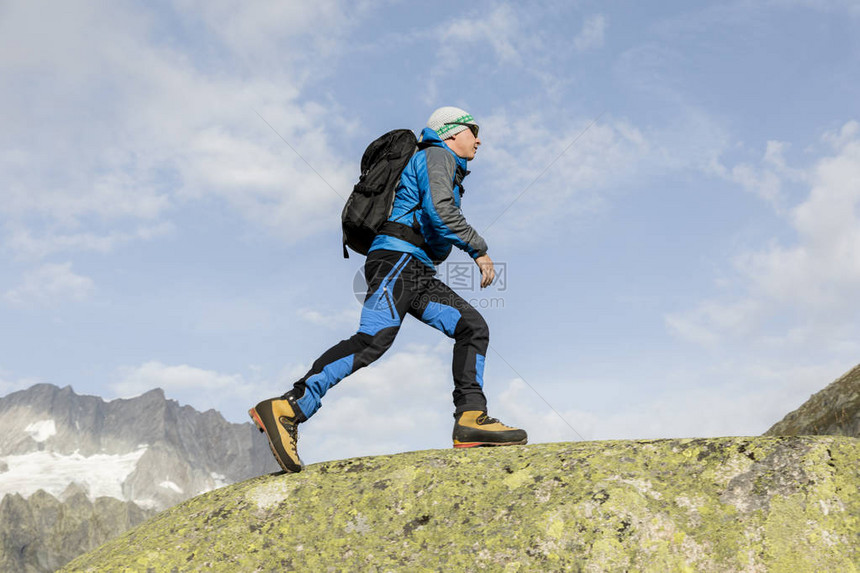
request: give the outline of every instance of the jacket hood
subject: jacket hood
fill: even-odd
[[[452,151],[444,141],[440,139],[436,131],[430,128],[425,127],[421,133],[419,140],[419,145],[422,147],[427,147],[431,146],[440,147],[446,150],[453,155],[459,165],[466,171],[467,165],[467,160],[458,156],[457,154]]]
[[[444,143],[439,137],[436,131],[426,126],[421,133],[418,141],[426,145],[431,145],[438,146]]]

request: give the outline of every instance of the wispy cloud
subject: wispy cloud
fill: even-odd
[[[157,361],[149,361],[137,367],[126,367],[121,370],[121,380],[111,385],[119,397],[132,397],[157,387],[172,392],[190,389],[197,390],[217,391],[235,385],[241,381],[241,375],[228,375],[187,365],[167,365]]]
[[[479,20],[459,18],[443,25],[441,32],[442,47],[440,51],[445,64],[449,68],[454,68],[459,64],[460,60],[458,52],[468,45],[491,45],[497,59],[501,62],[514,63],[520,63],[520,52],[516,45],[518,41],[520,28],[518,18],[513,7],[507,4],[499,4],[488,14]]]
[[[50,229],[42,229],[38,235],[35,229],[22,222],[11,223],[7,225],[3,248],[13,253],[21,260],[39,260],[55,254],[85,252],[109,253],[121,246],[136,241],[148,241],[168,235],[176,228],[173,224],[165,221],[151,225],[142,224],[130,231],[115,229],[102,233],[91,230],[65,229],[61,226]]]
[[[45,264],[26,273],[20,285],[4,293],[3,297],[7,303],[17,306],[51,306],[68,301],[80,301],[89,297],[95,290],[95,283],[91,278],[77,274],[72,269],[72,263],[66,263],[57,264]]]
[[[653,145],[641,131],[626,121],[612,118],[594,123],[595,118],[563,119],[552,117],[552,112],[534,112],[518,116],[506,113],[494,115],[483,121],[487,130],[493,133],[494,145],[479,150],[481,160],[486,162],[479,167],[491,174],[492,202],[495,214],[491,216],[494,221],[504,207],[515,204],[516,208],[504,212],[504,225],[493,225],[496,233],[503,226],[506,234],[513,234],[525,240],[533,240],[541,235],[540,229],[549,229],[572,216],[582,216],[596,211],[606,206],[608,188],[633,176],[642,162],[654,152]]]
[[[82,5],[46,22],[39,2],[13,2],[6,6],[0,32],[2,44],[0,106],[22,112],[9,120],[0,139],[0,182],[5,190],[1,206],[5,233],[19,238],[6,246],[20,256],[41,257],[61,249],[107,249],[124,242],[154,237],[147,229],[159,229],[192,201],[223,201],[253,225],[260,225],[290,242],[317,232],[343,202],[327,185],[347,191],[352,181],[353,171],[331,151],[329,128],[340,121],[334,109],[302,102],[302,87],[315,63],[302,61],[302,51],[277,48],[325,37],[348,22],[334,1],[304,6],[230,7],[223,3],[178,3],[186,25],[197,22],[199,7],[209,28],[208,39],[221,59],[197,46],[152,41],[163,15],[154,7],[115,5],[100,11]],[[325,182],[261,122],[255,111],[266,117],[305,158],[316,165]],[[54,237],[36,248],[26,237]],[[280,65],[275,68],[272,58],[262,62],[260,53],[277,54]],[[243,69],[244,74],[225,74],[218,66]],[[22,33],[38,20],[40,34]]]
[[[361,306],[357,303],[349,308],[338,311],[330,311],[306,308],[298,309],[297,314],[302,320],[314,325],[321,326],[332,329],[355,328],[359,323],[361,312]]]
[[[729,169],[715,158],[711,167],[714,173],[728,180],[738,184],[746,190],[769,202],[779,211],[783,209],[788,198],[783,196],[783,186],[785,182],[800,183],[804,182],[805,173],[801,170],[790,167],[786,162],[784,154],[788,146],[786,142],[772,141],[767,142],[765,151],[759,166],[748,163],[738,164]]]
[[[155,388],[163,389],[167,398],[176,400],[183,404],[187,404],[201,411],[215,409],[229,416],[232,421],[246,421],[241,419],[237,420],[237,416],[261,398],[265,386],[257,379],[236,373],[224,373],[187,364],[166,364],[156,359],[134,366],[125,366],[117,369],[115,381],[107,385],[113,396],[119,398],[131,398],[142,394]]]
[[[584,22],[581,30],[574,39],[574,45],[577,50],[581,52],[602,47],[604,43],[604,37],[607,26],[607,18],[601,14],[596,14],[588,17]]]
[[[823,137],[830,150],[800,175],[786,166],[771,172],[776,188],[787,177],[801,179],[809,184],[808,194],[800,203],[785,212],[779,211],[797,238],[791,245],[774,239],[768,246],[739,253],[732,262],[735,279],[733,295],[704,301],[694,309],[668,315],[667,324],[674,332],[697,342],[710,342],[729,339],[747,340],[764,336],[770,341],[782,340],[785,345],[815,344],[816,334],[825,329],[831,333],[827,343],[835,350],[841,346],[834,343],[834,336],[848,343],[856,338],[860,311],[856,295],[860,286],[860,185],[860,124],[854,121]],[[774,158],[766,154],[763,164],[773,167]],[[765,192],[762,197],[771,201],[773,195]]]
[[[557,73],[564,63],[579,53],[570,36],[558,37],[545,33],[548,18],[558,22],[581,19],[577,7],[559,5],[548,8],[548,15],[521,3],[495,3],[490,11],[478,7],[452,14],[434,26],[430,32],[421,32],[415,40],[421,44],[415,47],[423,50],[429,41],[434,47],[434,55],[422,85],[423,99],[428,106],[440,105],[441,96],[457,106],[469,103],[450,99],[453,94],[473,91],[454,89],[464,82],[495,85],[502,77],[512,92],[519,91],[516,86],[540,86],[539,90],[523,89],[531,98],[538,92],[543,97],[557,98],[564,87],[576,80],[569,75]],[[586,24],[580,44],[586,49],[586,44],[602,42],[602,25],[599,18]],[[471,102],[486,104],[486,97],[480,102]]]

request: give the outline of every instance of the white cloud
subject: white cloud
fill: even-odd
[[[322,0],[311,2],[284,2],[274,3],[263,0],[252,0],[239,4],[225,0],[176,0],[175,5],[187,18],[204,22],[215,36],[227,46],[230,52],[248,64],[261,64],[260,60],[268,66],[279,67],[301,58],[302,54],[284,54],[285,44],[298,52],[315,52],[319,58],[321,51],[336,50],[336,41],[341,32],[364,6],[360,3],[344,3],[337,0]]]
[[[490,12],[478,12],[467,18],[462,14],[452,16],[433,28],[429,34],[421,33],[420,43],[432,42],[436,49],[432,68],[428,70],[423,92],[425,102],[433,107],[439,105],[440,93],[448,93],[448,82],[462,82],[464,77],[462,71],[472,65],[482,65],[486,61],[478,55],[488,55],[498,69],[523,71],[538,75],[542,72],[534,70],[533,57],[541,43],[540,36],[528,32],[530,13],[518,6],[505,3],[496,5]],[[463,105],[453,101],[453,105]]]
[[[805,182],[806,174],[801,170],[795,169],[788,166],[784,157],[788,144],[777,141],[768,141],[760,166],[745,163],[737,165],[729,169],[724,166],[715,159],[707,170],[739,185],[746,190],[769,202],[779,211],[783,209],[787,198],[783,196],[783,182],[801,183]]]
[[[4,293],[4,298],[7,302],[17,306],[32,305],[51,305],[66,301],[82,301],[92,294],[95,289],[95,284],[90,278],[76,274],[72,270],[72,264],[67,262],[62,264],[45,264],[25,274],[20,285]]]
[[[582,52],[590,49],[603,47],[604,41],[604,36],[607,25],[605,16],[598,14],[588,17],[583,24],[582,28],[574,39],[574,45],[578,51]]]
[[[442,28],[441,41],[442,47],[440,52],[447,68],[452,69],[456,67],[460,60],[459,52],[463,49],[463,45],[489,45],[500,62],[516,64],[520,62],[520,54],[516,45],[520,30],[518,16],[510,5],[502,4],[496,6],[491,12],[478,19],[470,19],[458,18],[444,24]]]
[[[215,409],[232,422],[249,422],[246,413],[247,409],[264,398],[268,399],[272,384],[259,379],[255,367],[249,367],[253,375],[234,374],[205,369],[185,364],[171,365],[153,360],[136,366],[125,366],[117,370],[116,381],[107,385],[115,398],[128,398],[140,395],[155,388],[162,388],[167,398],[189,405],[200,411]]]
[[[308,370],[308,364],[293,364],[286,366],[274,377],[267,377],[259,366],[248,365],[245,373],[226,373],[187,364],[167,364],[158,360],[151,360],[135,366],[124,366],[117,369],[112,383],[106,384],[110,394],[106,399],[136,397],[155,388],[163,389],[167,398],[172,399],[201,411],[212,409],[219,411],[226,419],[234,423],[250,422],[247,412],[249,408],[260,401],[283,393]]]
[[[55,229],[45,230],[38,234],[30,227],[21,223],[8,224],[5,248],[17,254],[17,258],[24,260],[42,259],[58,253],[71,253],[85,251],[104,253],[109,253],[121,246],[134,241],[146,241],[169,235],[176,227],[168,221],[151,225],[141,224],[131,231],[113,230],[101,234],[91,231],[62,231]]]
[[[59,8],[36,2],[8,2],[0,27],[0,106],[21,111],[9,119],[0,138],[0,180],[5,192],[1,206],[5,234],[12,239],[5,246],[19,256],[37,258],[62,250],[86,249],[106,251],[128,241],[153,238],[173,214],[195,201],[216,199],[224,202],[252,224],[261,225],[290,242],[298,240],[330,224],[349,188],[354,173],[332,152],[328,133],[341,122],[335,106],[301,103],[301,93],[308,73],[318,71],[323,61],[305,62],[305,51],[284,48],[318,40],[327,46],[350,21],[337,2],[277,6],[263,2],[229,7],[224,3],[180,3],[186,24],[199,21],[198,9],[211,28],[200,45],[180,45],[192,37],[155,41],[164,15],[155,7],[116,5],[97,9],[78,3]],[[254,112],[259,112],[296,150],[291,150]],[[226,74],[219,67],[241,66],[242,74]],[[44,19],[45,10],[51,10],[55,18]],[[215,60],[207,45],[221,57]]]
[[[683,338],[704,346],[715,346],[724,340],[719,332],[730,332],[737,336],[748,335],[753,332],[761,317],[761,304],[755,300],[748,299],[727,303],[721,303],[713,301],[704,301],[693,310],[685,313],[671,314],[667,315],[665,319],[667,326]]]
[[[496,3],[490,11],[475,8],[450,16],[428,32],[422,31],[415,39],[421,43],[419,50],[429,43],[436,45],[436,53],[424,84],[424,100],[429,105],[439,105],[440,94],[451,93],[452,86],[460,85],[464,78],[462,70],[472,70],[467,76],[472,82],[491,81],[500,76],[512,84],[538,85],[540,93],[552,100],[560,101],[564,88],[582,80],[576,73],[559,73],[560,69],[569,68],[565,64],[577,54],[603,46],[608,19],[602,14],[590,15],[585,19],[579,32],[575,35],[547,33],[547,21],[555,24],[578,20],[582,17],[576,6],[560,4],[535,10],[532,6],[520,3]],[[527,99],[533,106],[536,100],[533,94]]]
[[[300,309],[296,312],[300,318],[308,323],[328,328],[341,330],[345,327],[352,328],[356,328],[359,324],[361,313],[361,307],[358,303],[346,309],[338,311],[329,312],[306,308]]]
[[[483,162],[480,168],[494,175],[489,187],[497,191],[493,199],[494,218],[499,216],[499,205],[516,207],[505,212],[505,232],[535,238],[537,229],[549,229],[560,223],[569,224],[570,216],[583,216],[606,206],[607,189],[634,176],[647,157],[659,162],[658,151],[642,132],[626,121],[611,119],[594,122],[595,118],[575,120],[551,117],[551,113],[533,112],[527,115],[497,114],[483,120],[485,129],[492,132],[495,144],[478,151]]]
[[[188,391],[201,392],[220,392],[242,384],[242,377],[238,375],[221,374],[215,371],[207,370],[185,365],[167,365],[157,361],[150,361],[136,367],[124,367],[120,369],[120,380],[110,386],[118,397],[127,398],[137,396],[157,387],[162,388],[166,394],[175,395]]]
[[[790,176],[808,182],[811,188],[803,201],[782,215],[796,236],[795,244],[785,245],[775,240],[767,247],[740,253],[733,262],[737,292],[722,299],[706,300],[690,311],[669,315],[666,322],[676,333],[699,342],[741,338],[747,340],[764,336],[771,342],[782,339],[783,343],[816,345],[816,340],[834,349],[854,348],[848,341],[857,339],[860,310],[856,296],[860,288],[860,188],[860,129],[857,122],[849,122],[840,131],[828,134],[824,139],[833,148],[800,176],[781,168],[784,178]],[[773,154],[763,162],[774,165]],[[825,338],[816,335],[822,332],[829,333]]]

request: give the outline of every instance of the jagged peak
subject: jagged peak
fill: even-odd
[[[85,484],[82,484],[76,481],[72,481],[65,489],[60,495],[59,498],[61,501],[65,501],[74,496],[78,495],[78,496],[82,495],[85,497],[89,497],[89,488],[87,488]]]
[[[99,396],[88,394],[78,394],[71,385],[66,385],[62,387],[52,383],[43,382],[39,382],[28,387],[8,394],[4,396],[0,396],[0,404],[4,401],[20,401],[22,397],[26,398],[43,396],[53,398],[59,395],[72,396],[76,398],[95,400],[104,402],[103,398]]]
[[[4,402],[13,403],[19,403],[24,402],[39,403],[38,397],[43,396],[52,400],[61,394],[69,396],[73,399],[79,399],[94,400],[101,404],[108,406],[129,403],[158,403],[163,402],[167,408],[182,409],[184,414],[207,414],[211,411],[218,412],[210,409],[204,412],[196,409],[193,405],[182,405],[177,400],[167,397],[165,390],[159,386],[145,391],[138,395],[126,397],[119,397],[107,400],[101,396],[77,393],[71,385],[67,385],[62,388],[54,384],[41,382],[33,385],[25,389],[16,391],[0,397],[0,407]]]
[[[131,400],[139,400],[146,399],[144,400],[158,399],[175,402],[175,400],[171,400],[167,399],[165,393],[163,389],[159,387],[155,387],[140,394],[135,396],[124,398],[122,399]]]

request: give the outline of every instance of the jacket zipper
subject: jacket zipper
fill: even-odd
[[[397,277],[402,269],[406,266],[410,260],[408,254],[399,265],[397,265],[392,273],[392,276]],[[388,281],[389,285],[394,279],[393,278]]]
[[[387,286],[395,279],[389,279],[387,283],[383,285],[383,293],[388,304],[392,320],[396,320],[393,302],[391,298]],[[394,269],[391,276],[397,277],[403,268],[408,264],[410,258],[408,255],[403,257],[401,262]]]
[[[384,286],[383,291],[383,293],[385,297],[388,304],[390,313],[393,320],[396,319],[394,312],[394,309],[393,304],[386,286]]]

